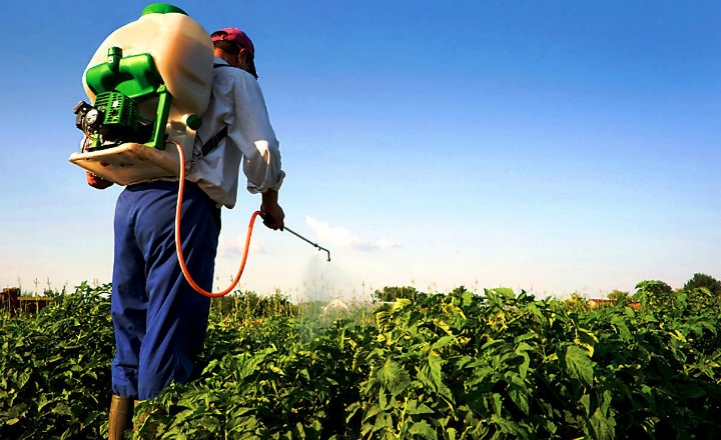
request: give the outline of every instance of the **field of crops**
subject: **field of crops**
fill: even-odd
[[[641,304],[639,310],[629,307],[624,296],[614,305],[592,309],[580,298],[565,301],[542,299],[503,288],[474,293],[461,288],[446,294],[424,294],[409,288],[410,294],[330,316],[318,304],[292,305],[280,294],[265,299],[248,293],[214,301],[207,343],[194,378],[187,385],[174,385],[153,401],[139,404],[135,416],[143,418],[132,438],[152,438],[149,427],[156,429],[156,438],[175,439],[608,439],[721,439],[721,296],[705,287],[672,291],[656,281],[640,282],[633,298]],[[13,317],[0,313],[0,439],[96,439],[105,437],[113,340],[106,285],[95,289],[83,284],[73,293],[62,295],[36,316]]]

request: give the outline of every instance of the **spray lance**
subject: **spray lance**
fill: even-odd
[[[314,246],[315,247],[320,251],[325,251],[327,254],[327,260],[325,260],[329,262],[331,261],[330,252],[329,250],[325,248],[320,246],[316,243],[311,242],[311,241],[299,234],[287,227],[284,227],[284,229],[299,238]]]

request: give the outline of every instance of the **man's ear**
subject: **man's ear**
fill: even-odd
[[[238,58],[239,62],[243,63],[243,59],[244,61],[248,55],[248,50],[244,48],[240,48],[240,50],[238,54]]]

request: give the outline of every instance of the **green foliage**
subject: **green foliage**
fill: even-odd
[[[217,353],[205,366],[200,377],[186,385],[174,385],[153,402],[138,406],[139,414],[149,414],[147,421],[135,434],[137,438],[154,438],[147,426],[153,425],[156,438],[178,438],[180,434],[189,439],[222,438],[253,439],[308,438],[330,438],[345,432],[344,408],[358,400],[357,384],[364,376],[364,368],[353,361],[353,352],[358,343],[370,343],[362,328],[352,326],[348,321],[340,321],[308,342],[301,341],[300,334],[288,318],[280,317],[263,322],[255,331],[237,329],[237,346],[225,346],[225,353]]]
[[[566,310],[577,312],[586,312],[592,309],[591,308],[588,302],[588,299],[574,292],[569,299],[567,299],[562,302],[563,306]]]
[[[613,439],[720,438],[721,388],[717,379],[721,376],[721,298],[706,287],[671,292],[660,281],[638,283],[639,311],[622,302],[592,310],[581,297],[559,302],[500,287],[477,294],[460,287],[447,294],[412,293],[375,309],[372,323],[363,307],[329,322],[321,309],[293,306],[270,296],[265,306],[257,296],[214,303],[206,343],[194,377],[186,384],[174,384],[153,401],[137,406],[135,438],[194,439],[444,439]],[[106,297],[84,286],[73,295],[63,295],[37,318],[3,318],[0,397],[0,438],[100,438],[105,434],[112,338]]]
[[[715,378],[719,377],[720,350],[718,317],[721,310],[720,302],[705,292],[681,292],[675,294],[662,306],[642,300],[643,308],[639,313],[626,306],[623,314],[614,309],[600,310],[598,314],[585,315],[584,321],[599,337],[594,356],[599,359],[599,365],[608,371],[606,381],[610,389],[617,389],[613,405],[618,410],[617,423],[622,428],[619,433],[624,438],[716,438],[721,426],[711,415],[721,409],[721,391]]]
[[[616,290],[611,291],[607,296],[607,298],[615,303],[624,303],[629,301],[631,297],[629,293],[630,292],[621,291],[616,289]]]
[[[459,289],[447,295],[417,295],[413,301],[404,297],[376,312],[376,326],[358,326],[342,320],[309,340],[287,319],[266,321],[255,330],[235,329],[236,350],[223,345],[224,357],[209,363],[199,380],[172,389],[147,408],[147,414],[173,414],[153,419],[162,438],[173,438],[181,433],[187,438],[432,439],[539,438],[658,438],[670,433],[675,438],[689,438],[694,435],[717,436],[720,429],[712,414],[719,409],[719,354],[714,314],[721,310],[717,304],[695,294],[677,295],[668,308],[639,313],[623,304],[594,311],[569,308],[566,302],[536,299],[524,293],[516,295],[508,289],[486,290],[482,296]],[[693,315],[695,307],[705,307],[709,313]]]
[[[414,299],[422,294],[416,288],[407,286],[405,287],[385,287],[381,290],[376,290],[372,295],[373,301],[384,302],[392,302],[403,298],[410,299]]]
[[[718,280],[708,275],[700,273],[696,273],[684,286],[682,290],[686,291],[690,291],[696,289],[703,288],[708,289],[709,292],[715,296],[721,296],[721,281]]]
[[[644,305],[651,305],[662,306],[672,301],[674,294],[673,289],[665,282],[657,280],[645,280],[636,285],[637,292],[633,296],[634,299],[638,299]]]
[[[295,307],[290,301],[288,297],[278,292],[268,296],[261,296],[254,292],[250,291],[241,292],[237,291],[235,293],[221,297],[212,299],[211,304],[211,308],[214,313],[224,316],[230,316],[232,315],[241,316],[245,319],[252,318],[264,318],[281,315],[290,316],[295,313]]]
[[[106,430],[107,404],[110,398],[109,367],[112,357],[113,334],[109,310],[108,285],[93,289],[84,283],[72,294],[60,295],[36,316],[24,316],[12,318],[5,314],[0,314],[1,325],[0,332],[0,372],[0,438],[15,439],[70,439],[101,439]]]

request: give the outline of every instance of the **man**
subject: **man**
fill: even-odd
[[[170,180],[157,180],[130,185],[118,196],[114,220],[115,240],[111,306],[116,342],[116,353],[112,366],[112,383],[113,397],[110,414],[110,438],[122,438],[123,431],[131,427],[134,401],[154,398],[172,382],[187,383],[203,343],[207,326],[210,299],[194,291],[182,274],[174,246],[174,220],[179,182]],[[215,62],[211,99],[196,137],[194,152],[186,178],[181,225],[186,264],[195,281],[205,290],[211,291],[220,225],[220,206],[231,208],[235,205],[241,161],[249,192],[263,195],[260,209],[265,226],[275,230],[283,229],[284,213],[278,202],[278,191],[284,178],[277,139],[270,124],[262,92],[258,84],[254,60],[254,45],[244,32],[235,28],[226,28],[212,34]],[[89,173],[86,178],[91,186],[102,189],[113,184]]]

